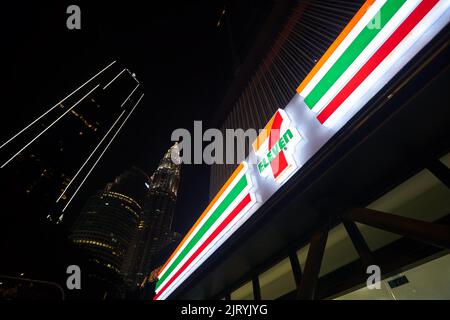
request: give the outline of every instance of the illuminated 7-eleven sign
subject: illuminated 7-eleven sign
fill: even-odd
[[[272,176],[277,183],[282,183],[294,172],[297,167],[295,161],[291,155],[297,143],[301,140],[301,136],[295,128],[291,126],[291,122],[284,110],[279,109],[261,132],[253,144],[253,149],[260,160],[257,165],[257,170],[263,177]]]
[[[196,222],[165,264],[158,275],[155,300],[166,299],[236,232],[243,224],[263,206],[300,167],[315,155],[358,112],[377,94],[439,33],[450,24],[450,0],[367,0],[305,78],[297,89],[298,93],[283,110],[279,109],[253,143],[253,152],[236,169]],[[268,178],[261,184],[258,174]],[[295,128],[302,129],[303,138]]]

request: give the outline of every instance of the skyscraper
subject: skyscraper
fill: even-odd
[[[143,96],[141,83],[129,70],[118,62],[115,61],[87,72],[84,79],[74,81],[74,87],[67,89],[67,95],[56,100],[46,107],[33,105],[28,108],[29,114],[15,116],[23,118],[22,125],[0,137],[0,178],[3,186],[0,198],[3,207],[2,224],[3,228],[0,232],[0,246],[3,255],[2,267],[7,273],[25,269],[34,271],[36,277],[50,279],[54,278],[55,272],[53,260],[55,256],[70,260],[68,248],[63,247],[66,242],[62,240],[65,226],[55,228],[55,224],[59,224],[67,218],[67,209],[98,165],[118,135],[127,129],[128,120],[140,104]],[[73,220],[74,216],[66,221]]]
[[[149,183],[149,178],[144,172],[137,168],[132,168],[119,176],[112,182],[108,184],[105,189],[100,191],[89,199],[73,226],[71,235],[69,237],[73,243],[89,254],[91,260],[104,268],[110,269],[115,274],[117,279],[121,279],[130,267],[130,249],[135,238],[142,212],[142,204],[147,194]]]
[[[15,199],[22,204],[26,203],[31,209],[20,209],[17,205],[7,210],[14,216],[14,211],[31,214],[30,219],[42,220],[46,219],[58,223],[63,219],[62,215],[123,126],[142,98],[141,85],[134,75],[114,60],[49,109],[30,122],[25,127],[10,134],[10,138],[4,137],[0,148],[0,163],[2,180],[14,187],[1,194],[8,199]]]
[[[171,229],[179,185],[181,165],[173,162],[171,155],[175,157],[179,157],[179,149],[177,143],[169,149],[161,160],[157,169],[151,177],[148,194],[143,207],[143,213],[141,221],[139,223],[137,235],[134,244],[134,252],[127,278],[129,285],[133,287],[141,283],[144,278],[153,270],[155,261],[162,250],[169,245],[181,240],[181,235],[175,232]]]

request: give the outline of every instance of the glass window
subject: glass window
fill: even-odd
[[[296,289],[295,279],[294,276],[289,258],[286,258],[259,276],[260,287],[261,291],[261,298],[269,300],[276,299]]]
[[[450,211],[450,189],[445,185],[428,170],[424,169],[409,179],[400,184],[366,207],[371,209],[428,222],[433,222],[447,215]],[[380,290],[366,288],[364,283],[362,288],[346,294],[337,299],[450,299],[450,254],[433,260],[382,281]],[[372,251],[379,249],[400,238],[402,236],[358,223],[357,225]],[[389,281],[404,276],[408,281],[398,286],[391,286]],[[439,160],[448,166],[450,162],[450,156],[447,155]],[[326,250],[324,260],[327,258],[328,251]]]
[[[449,168],[450,168],[450,153],[448,153],[443,157],[438,160],[440,161]]]
[[[297,251],[297,255],[300,265],[302,272],[304,272],[304,269],[306,261],[309,248],[309,242],[308,244]]]
[[[251,281],[249,281],[239,288],[231,293],[231,300],[254,300],[253,289],[253,285]]]
[[[380,289],[370,289],[364,287],[344,295],[337,298],[337,300],[365,300],[369,299],[388,300],[425,300],[429,299],[438,300],[450,300],[450,253],[445,256],[438,258],[386,279],[382,281]],[[403,283],[397,286],[390,284],[390,281],[400,277],[405,277]]]
[[[430,172],[426,168],[399,185],[369,205],[368,208],[428,222],[432,222],[446,215],[450,212],[450,189],[448,188]],[[378,249],[400,238],[399,235],[388,232],[361,224],[358,225],[370,248],[374,250]]]
[[[359,256],[351,241],[343,224],[339,224],[339,225],[330,230],[328,236],[319,276],[325,275],[355,260],[359,259]],[[309,244],[297,251],[297,256],[303,273],[306,262],[309,246]]]
[[[340,224],[328,232],[327,241],[323,258],[321,266],[320,275],[321,276],[325,275],[360,258],[343,224]]]

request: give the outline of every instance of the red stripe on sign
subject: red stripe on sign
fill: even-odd
[[[158,299],[160,296],[172,283],[194,260],[220,233],[245,207],[245,206],[249,204],[251,200],[250,194],[247,194],[235,208],[206,240],[171,278],[158,293],[154,298],[154,300]]]
[[[317,117],[320,123],[324,123],[337,109],[356,89],[374,70],[396,47],[409,33],[423,18],[438,2],[438,0],[423,0],[388,39],[373,55],[366,63],[322,111]]]
[[[269,140],[269,151],[277,143],[280,138],[280,131],[283,119],[279,111],[276,114],[271,128]],[[282,149],[278,154],[272,161],[270,164],[272,169],[273,174],[275,179],[285,170],[288,165],[286,158]]]

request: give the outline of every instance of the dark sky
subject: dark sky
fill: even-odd
[[[233,76],[233,69],[227,28],[215,26],[226,1],[234,10],[230,12],[234,22],[235,40],[238,48],[249,44],[256,25],[249,24],[256,11],[255,0],[237,1],[214,0],[180,1],[79,1],[73,2],[57,1],[53,3],[40,1],[18,2],[2,5],[2,24],[3,70],[1,74],[3,109],[1,134],[2,140],[58,101],[100,69],[115,59],[135,73],[144,86],[145,98],[88,180],[72,206],[72,212],[79,211],[86,198],[129,167],[136,165],[150,174],[154,171],[160,158],[171,145],[170,134],[176,128],[192,128],[194,120],[204,120],[206,127],[220,103]],[[202,165],[183,166],[174,229],[184,233],[208,203],[209,167]],[[72,3],[81,7],[81,30],[67,30],[66,25],[66,7]]]

